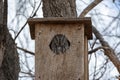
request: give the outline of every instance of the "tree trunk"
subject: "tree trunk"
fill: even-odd
[[[18,80],[19,68],[20,70],[19,65],[19,59],[18,54],[15,43],[10,34],[7,27],[7,0],[4,0],[4,3],[3,0],[0,0],[0,20],[1,18],[0,23],[0,80]]]
[[[74,2],[77,0],[43,0],[43,16],[46,17],[77,17],[76,7],[76,3]]]

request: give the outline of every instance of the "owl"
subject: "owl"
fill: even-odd
[[[58,34],[56,35],[55,35],[51,41],[50,45],[49,45],[51,50],[55,53],[57,54],[64,53],[65,53],[68,48],[69,50],[70,44],[69,40],[65,37],[66,36],[62,34]]]

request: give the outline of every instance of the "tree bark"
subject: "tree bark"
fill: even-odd
[[[7,27],[7,0],[4,0],[4,3],[3,0],[0,0],[0,20],[1,18],[0,23],[0,80],[18,80],[19,68],[20,70],[19,65],[19,59],[17,49],[15,43],[10,34]]]
[[[77,0],[43,0],[43,16],[46,17],[77,17],[76,7],[76,3],[74,2]]]

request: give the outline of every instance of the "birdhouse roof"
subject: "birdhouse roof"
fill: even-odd
[[[35,39],[35,24],[57,24],[55,23],[60,24],[66,24],[64,23],[69,24],[73,24],[71,23],[76,24],[83,24],[85,28],[85,36],[86,34],[88,39],[92,39],[92,27],[91,18],[88,17],[84,18],[69,18],[55,17],[48,17],[46,18],[30,18],[29,17],[28,22],[30,29],[31,38],[34,39]]]

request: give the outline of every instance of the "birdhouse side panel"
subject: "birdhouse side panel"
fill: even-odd
[[[89,64],[88,66],[88,39],[86,35],[85,35],[84,39],[85,37],[84,42],[84,46],[85,44],[84,49],[84,62],[85,74],[85,79],[83,80],[89,80],[89,74],[88,70],[89,72],[88,68]]]

